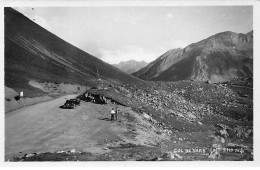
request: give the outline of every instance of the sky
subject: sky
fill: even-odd
[[[246,33],[253,30],[253,6],[203,6],[201,7],[195,6],[118,6],[91,6],[87,7],[42,7],[32,8],[20,7],[14,8],[49,31],[84,51],[93,55],[110,64],[114,64],[132,59],[139,61],[151,62],[167,51],[174,48],[183,48],[192,43],[194,43],[220,32],[229,31],[240,33]]]

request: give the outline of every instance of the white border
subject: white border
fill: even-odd
[[[95,6],[228,6],[249,5],[255,5],[260,2],[256,0],[232,0],[234,1],[226,0],[218,0],[220,1],[212,0],[205,1],[189,0],[136,0],[84,0],[86,1],[78,0],[45,0],[46,1],[40,0],[4,0],[4,6],[8,6],[31,7],[74,7]]]
[[[12,0],[0,1],[1,7],[1,31],[0,38],[1,40],[0,44],[2,48],[0,48],[1,56],[0,60],[1,68],[0,74],[2,79],[2,82],[0,86],[1,90],[1,115],[0,132],[1,136],[0,141],[0,157],[1,165],[7,167],[19,167],[21,166],[26,167],[30,166],[35,167],[41,166],[42,167],[48,167],[52,166],[57,167],[63,166],[68,167],[81,167],[86,166],[93,167],[106,167],[106,168],[115,166],[124,167],[132,167],[134,166],[143,167],[142,169],[147,166],[156,167],[182,166],[191,167],[205,166],[216,167],[224,167],[222,166],[231,167],[260,166],[259,151],[260,135],[259,131],[260,127],[258,111],[260,110],[260,106],[257,101],[260,101],[260,92],[258,89],[260,85],[259,77],[257,76],[260,71],[259,63],[260,54],[259,49],[260,45],[259,41],[260,35],[259,31],[260,19],[260,1],[172,1],[166,0],[160,1],[156,0],[150,1],[145,0],[141,1],[117,0],[99,0],[93,1],[89,0],[85,1],[74,1],[70,0],[64,1],[65,0],[54,1],[48,0],[44,1]],[[34,162],[26,163],[28,162],[16,163],[4,162],[4,111],[4,92],[4,42],[4,7],[70,7],[103,6],[239,6],[242,5],[253,5],[254,29],[254,162],[235,162],[231,161],[217,162],[204,161],[182,162],[131,162],[127,161],[121,162],[99,162],[101,161],[93,162]]]

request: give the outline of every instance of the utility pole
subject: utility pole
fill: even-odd
[[[96,67],[98,78],[98,84],[101,83],[101,88],[103,88],[103,80],[100,78],[99,73],[97,67]]]

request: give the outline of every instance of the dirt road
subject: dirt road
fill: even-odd
[[[59,108],[67,99],[75,97],[77,95],[68,95],[57,99],[16,110],[5,115],[5,159],[9,159],[15,156],[21,156],[21,154],[37,152],[51,152],[63,150],[69,150],[74,149],[82,151],[98,152],[99,153],[105,151],[100,147],[95,146],[97,141],[113,137],[112,129],[113,125],[112,122],[98,119],[102,116],[109,117],[109,106],[95,105],[96,104],[82,102],[82,104],[74,109],[61,109]]]
[[[5,115],[5,160],[11,159],[15,156],[21,157],[26,153],[56,152],[59,151],[69,151],[73,149],[83,152],[90,152],[94,154],[100,154],[109,152],[108,147],[130,143],[138,145],[149,145],[158,143],[162,140],[167,138],[167,136],[161,134],[159,135],[155,132],[158,130],[140,115],[131,110],[131,108],[116,105],[121,109],[120,120],[113,122],[110,121],[110,112],[112,107],[116,107],[112,103],[101,105],[82,101],[81,104],[73,109],[62,109],[58,107],[63,105],[67,99],[76,97],[76,95],[69,95],[50,101],[26,107],[10,112]]]

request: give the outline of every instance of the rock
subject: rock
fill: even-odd
[[[199,126],[200,125],[203,125],[202,122],[198,121]]]
[[[220,157],[220,151],[219,153],[218,149],[216,149],[211,152],[210,153],[208,157],[208,158],[213,159],[221,158]]]
[[[102,148],[105,150],[109,150],[110,149],[106,147]]]
[[[164,158],[157,158],[156,160],[160,161],[161,160]]]
[[[213,144],[212,147],[218,149],[222,148],[221,147],[221,145],[219,144]]]
[[[143,114],[144,118],[148,119],[152,119],[151,118],[148,114],[144,113]]]
[[[31,157],[38,154],[36,153],[27,153],[23,156],[25,157],[29,158],[27,157]]]
[[[165,152],[161,158],[166,158],[167,160],[167,158],[172,160],[177,159],[182,159],[182,158],[178,153],[172,152],[166,152],[166,154]]]
[[[221,143],[225,143],[225,140],[222,136],[221,139]]]
[[[193,114],[190,112],[189,113],[188,111],[187,116],[193,119],[194,119],[198,118]]]
[[[75,153],[77,151],[75,149],[71,149],[70,152],[71,153]]]
[[[222,129],[224,130],[220,130],[221,137],[222,136],[227,137],[229,135],[227,131],[225,130],[227,129]]]
[[[252,129],[248,129],[245,133],[245,138],[247,139],[249,136],[250,135],[253,133]]]

